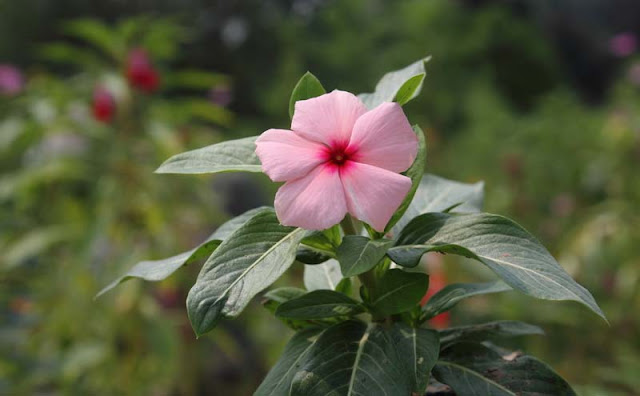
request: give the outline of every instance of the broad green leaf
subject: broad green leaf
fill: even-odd
[[[294,88],[291,95],[289,103],[289,112],[290,118],[293,118],[295,108],[295,104],[297,101],[304,100],[320,96],[326,93],[326,91],[318,79],[311,73],[307,71],[300,79]]]
[[[317,339],[318,330],[314,329],[297,332],[287,344],[282,354],[275,365],[269,372],[261,384],[255,392],[253,396],[277,396],[288,395],[292,380],[294,376],[299,370],[308,352],[314,344]]]
[[[396,346],[407,366],[406,372],[411,373],[413,393],[421,395],[424,394],[429,383],[430,373],[438,358],[440,342],[438,332],[435,330],[411,327],[403,323],[395,323],[392,329]]]
[[[441,354],[440,359],[434,368],[433,373],[437,380],[448,385],[459,395],[496,396],[534,395],[539,396],[571,396],[576,395],[568,383],[557,374],[547,365],[532,357],[515,353],[504,356],[482,344],[468,343],[458,343],[444,350]]]
[[[341,293],[329,290],[315,290],[280,304],[276,311],[276,316],[284,318],[297,319],[317,319],[357,315],[358,314],[364,312],[364,307],[358,302]]]
[[[606,318],[590,293],[571,278],[544,247],[529,233],[513,221],[501,216],[483,213],[477,214],[455,215],[443,213],[429,213],[417,217],[407,225],[399,236],[395,247],[390,249],[387,253],[391,259],[399,265],[412,266],[428,251],[442,251],[474,258],[487,266],[513,288],[533,297],[550,300],[570,300],[579,302],[588,307],[603,318]]]
[[[304,273],[303,277],[305,288],[310,291],[324,289],[331,290],[335,290],[343,277],[340,270],[340,266],[337,260],[331,259],[321,264],[313,265],[305,265]]]
[[[345,321],[324,331],[307,352],[304,357],[304,361],[293,378],[290,392],[290,396],[312,396],[343,395],[347,396],[364,395],[410,395],[413,388],[413,373],[407,371],[406,356],[402,356],[395,343],[393,334],[377,324],[367,324],[357,321]]]
[[[479,295],[509,291],[513,289],[502,281],[493,281],[495,282],[477,283],[458,283],[448,285],[433,295],[423,307],[423,319],[428,319],[451,309],[459,302],[464,299]]]
[[[194,150],[175,155],[164,162],[156,171],[156,173],[185,174],[199,174],[241,171],[248,172],[261,172],[261,164],[255,153],[255,140],[258,138],[254,136],[235,140],[231,140]]]
[[[121,283],[129,279],[138,278],[149,281],[157,281],[164,280],[180,268],[199,260],[207,258],[221,243],[225,239],[254,215],[266,208],[256,208],[248,211],[224,223],[199,246],[189,251],[165,259],[141,261],[136,264],[128,271],[123,275],[102,289],[95,297],[96,299]]]
[[[393,241],[384,239],[372,240],[367,237],[354,235],[348,235],[343,238],[342,244],[337,248],[337,256],[343,276],[348,277],[355,276],[370,270],[385,257],[386,251],[393,245]]]
[[[390,315],[404,312],[412,308],[418,304],[427,291],[429,282],[429,278],[425,273],[408,272],[398,269],[391,269],[384,274],[377,284],[374,293],[371,297],[369,303],[372,309],[377,313],[381,315]]]
[[[424,171],[426,163],[426,142],[424,134],[420,127],[414,124],[413,129],[417,136],[419,144],[416,158],[410,168],[405,172],[403,174],[412,180],[412,186],[401,204],[391,218],[385,229],[385,233],[393,229],[394,225],[402,218],[410,206],[419,187],[424,174]]]
[[[377,84],[374,92],[359,94],[358,96],[369,109],[373,109],[381,103],[395,101],[402,105],[408,102],[419,94],[422,88],[423,81],[426,74],[424,64],[430,60],[430,56],[409,65],[404,68],[385,74]]]
[[[262,305],[270,312],[275,315],[276,311],[281,304],[293,299],[301,296],[307,293],[306,290],[293,287],[284,287],[271,290],[264,295],[262,301]],[[303,320],[292,319],[279,317],[278,319],[282,321],[286,325],[292,329],[298,331],[303,329],[325,327],[335,324],[335,321]]]
[[[425,174],[422,178],[412,200],[403,216],[398,221],[392,229],[393,236],[397,236],[406,225],[414,218],[419,215],[431,212],[443,212],[451,209],[452,212],[461,213],[469,213],[480,212],[483,206],[484,186],[483,182],[472,184],[461,183],[443,178],[430,174]]]
[[[537,326],[522,322],[516,321],[496,321],[476,325],[472,325],[449,328],[440,331],[440,339],[443,346],[452,342],[469,341],[480,342],[482,341],[495,340],[502,338],[529,335],[544,335],[544,331]]]
[[[195,284],[191,289],[187,298],[187,308],[190,320],[195,331],[198,336],[210,330],[223,318],[232,318],[238,315],[255,295],[273,283],[294,262],[297,246],[306,233],[303,229],[281,226],[273,210],[269,208],[261,210],[228,237],[209,258],[204,265]]]
[[[341,237],[340,230],[338,224],[326,230],[310,232],[301,242],[305,246],[325,255],[335,258],[335,254],[336,246],[340,245]]]

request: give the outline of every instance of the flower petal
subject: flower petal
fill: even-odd
[[[358,118],[367,112],[366,106],[354,95],[344,91],[335,90],[330,93],[306,100],[296,102],[291,129],[308,139],[329,145],[340,144],[345,144],[349,142],[353,128]]]
[[[262,164],[262,169],[272,180],[277,182],[297,179],[306,175],[314,168],[326,160],[326,146],[306,139],[289,130],[271,129],[264,132],[256,141],[256,153]]]
[[[287,182],[276,192],[275,203],[276,213],[281,223],[288,226],[295,226],[311,230],[320,230],[328,228],[336,224],[342,220],[347,212],[345,196],[338,168],[330,164],[324,164],[317,167],[307,175],[299,179]]]
[[[418,149],[418,140],[409,123],[400,105],[396,103],[385,102],[363,115],[356,121],[349,146],[353,148],[358,154],[352,160],[375,166],[395,172],[401,172],[407,170],[415,159]]]
[[[341,169],[341,178],[345,193],[349,213],[355,217],[371,225],[376,231],[383,232],[392,215],[400,205],[411,187],[411,178],[377,167],[352,161],[348,161]]]

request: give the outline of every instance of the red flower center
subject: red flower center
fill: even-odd
[[[345,164],[348,160],[353,159],[356,150],[347,143],[341,144],[333,144],[329,147],[327,149],[326,153],[327,157],[327,161],[337,166],[341,166]]]

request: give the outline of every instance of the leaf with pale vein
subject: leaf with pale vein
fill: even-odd
[[[199,174],[229,172],[262,172],[261,164],[255,152],[255,142],[257,136],[225,141],[198,149],[181,153],[171,157],[162,164],[155,172],[169,174]]]
[[[384,102],[391,102],[395,100],[401,105],[405,104],[415,97],[421,92],[423,80],[426,74],[425,67],[425,63],[429,61],[431,57],[427,57],[411,64],[401,69],[387,73],[378,82],[373,93],[363,93],[358,95],[358,98],[363,101],[367,108],[372,109]]]
[[[212,329],[223,318],[232,318],[238,315],[255,295],[270,285],[284,273],[294,261],[297,247],[307,231],[297,228],[281,226],[274,212],[271,208],[260,211],[228,237],[209,258],[203,267],[194,286],[190,290],[187,299],[187,308],[190,320],[197,335],[200,335]]]
[[[392,396],[401,394],[410,395],[412,390],[412,376],[406,372],[406,357],[400,354],[391,332],[376,324],[367,324],[357,321],[345,321],[324,331],[305,356],[304,363],[293,378],[290,396],[323,396],[330,395],[359,396],[382,395]]]
[[[486,213],[458,215],[442,213],[428,213],[415,218],[404,228],[396,243],[396,247],[389,249],[388,256],[399,265],[412,265],[418,262],[421,256],[428,251],[444,251],[473,258],[486,265],[508,284],[512,287],[534,297],[549,300],[570,300],[582,303],[603,318],[606,318],[590,293],[571,278],[544,247],[529,233],[513,221],[501,216]]]
[[[434,368],[433,373],[437,380],[450,386],[457,394],[473,396],[500,396],[525,395],[548,396],[575,396],[575,392],[571,388],[568,383],[557,374],[547,365],[532,357],[516,353],[503,356],[490,348],[481,344],[462,342],[445,349],[441,354],[440,359]]]
[[[495,321],[486,323],[448,328],[440,331],[440,338],[442,345],[463,341],[473,341],[477,342],[501,339],[503,338],[530,335],[544,335],[545,333],[540,327],[519,321]]]
[[[430,373],[438,358],[440,341],[438,332],[435,330],[420,328],[414,328],[402,323],[394,323],[392,330],[395,344],[398,351],[407,365],[405,372],[412,373],[412,384],[413,392],[421,395],[425,392],[429,382]]]
[[[275,312],[276,316],[283,318],[296,319],[317,319],[337,317],[352,316],[364,312],[364,308],[360,303],[341,293],[329,290],[315,290],[282,303]]]
[[[129,279],[138,278],[149,281],[157,281],[164,280],[179,269],[192,263],[208,257],[229,235],[243,224],[256,213],[264,208],[256,208],[248,211],[224,223],[199,246],[189,251],[165,259],[141,261],[136,264],[126,273],[102,289],[95,297],[96,299],[121,283]]]
[[[428,289],[429,277],[423,273],[414,273],[406,272],[400,269],[392,269],[384,273],[386,274],[379,280],[369,303],[374,311],[381,315],[390,315],[405,312],[416,306]]]
[[[292,380],[294,376],[300,368],[308,352],[314,344],[317,339],[315,336],[320,332],[316,329],[311,329],[296,333],[293,337],[287,344],[283,352],[275,365],[269,372],[261,384],[255,392],[253,396],[279,396],[288,395]]]
[[[460,301],[475,296],[509,291],[514,290],[503,282],[499,281],[480,283],[459,283],[447,285],[432,296],[422,308],[424,319],[428,319],[451,309]]]
[[[440,212],[449,211],[457,213],[471,213],[480,212],[483,206],[484,192],[484,182],[479,182],[472,184],[463,183],[447,179],[431,174],[424,174],[410,203],[404,214],[392,229],[392,234],[395,236],[399,235],[402,229],[414,218],[419,215],[432,212]]]
[[[355,235],[348,235],[343,238],[342,244],[337,248],[337,256],[343,276],[348,277],[359,275],[370,270],[378,264],[385,256],[386,251],[393,245],[393,241],[382,239],[372,240],[367,237]]]

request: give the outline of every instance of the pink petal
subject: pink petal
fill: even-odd
[[[357,119],[367,111],[363,103],[354,95],[348,92],[335,90],[330,93],[306,100],[296,102],[291,128],[302,136],[315,141],[329,145],[340,144],[345,144],[349,141],[352,131]]]
[[[407,170],[415,159],[418,149],[418,140],[409,123],[400,105],[396,103],[387,102],[379,105],[359,118],[354,127],[349,146],[354,148],[358,154],[352,160],[375,166],[395,172],[401,172]]]
[[[342,220],[347,212],[347,206],[338,168],[330,164],[326,164],[317,167],[307,175],[299,179],[287,182],[278,190],[275,199],[275,205],[276,213],[281,223],[288,226],[295,226],[311,230],[320,230],[328,228],[336,224]]]
[[[263,171],[275,182],[293,180],[306,175],[314,168],[326,159],[326,147],[318,143],[305,139],[292,131],[275,129],[270,129],[263,133],[256,141],[256,152],[262,164]]]
[[[408,177],[377,167],[349,160],[341,170],[341,178],[345,193],[349,213],[355,217],[371,225],[376,231],[383,232],[392,215],[400,205],[411,187],[412,182]]]

